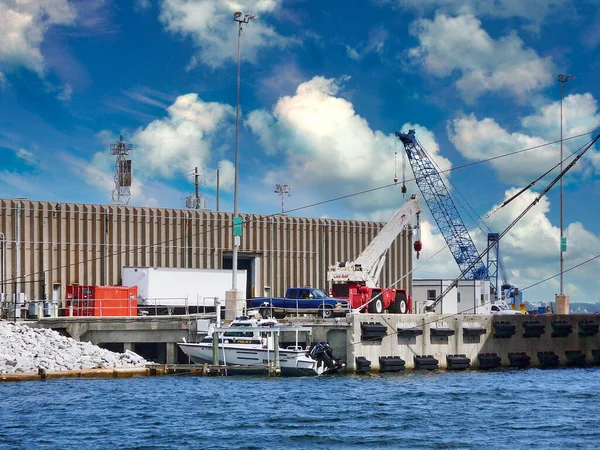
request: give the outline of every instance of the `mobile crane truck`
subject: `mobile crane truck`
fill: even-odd
[[[379,287],[379,277],[383,268],[389,248],[400,232],[416,220],[414,228],[417,232],[414,248],[418,256],[422,246],[419,235],[420,231],[419,223],[420,211],[419,202],[417,196],[413,194],[410,198],[394,215],[386,224],[360,255],[354,261],[339,262],[329,267],[328,274],[328,280],[332,282],[332,294],[334,298],[348,299],[353,310],[365,311],[365,306],[369,313],[383,314],[385,310],[393,314],[412,314],[412,298],[407,294],[405,289],[383,288]]]

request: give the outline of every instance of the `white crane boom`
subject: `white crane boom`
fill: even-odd
[[[401,206],[391,219],[385,225],[376,236],[354,261],[349,261],[345,263],[338,263],[329,268],[329,280],[336,282],[346,282],[351,281],[360,282],[364,282],[367,287],[377,287],[380,274],[386,259],[387,253],[392,243],[405,227],[409,224],[416,218],[416,228],[418,227],[419,215],[421,211],[419,205],[419,201],[417,196],[413,194],[407,202]]]

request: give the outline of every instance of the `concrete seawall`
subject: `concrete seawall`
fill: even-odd
[[[407,369],[418,368],[418,358],[427,355],[437,359],[439,369],[447,369],[447,355],[463,355],[470,360],[470,368],[480,369],[480,354],[494,354],[500,357],[500,366],[523,367],[581,365],[600,362],[600,335],[598,331],[599,317],[595,315],[457,315],[450,316],[430,315],[380,315],[363,314],[349,316],[350,325],[346,355],[348,370],[355,371],[360,369],[357,365],[357,358],[362,357],[370,362],[370,370],[376,371],[381,370],[379,357],[401,357]]]

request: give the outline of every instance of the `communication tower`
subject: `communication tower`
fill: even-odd
[[[281,196],[281,214],[285,214],[284,203],[284,199],[285,195],[290,196],[292,196],[290,192],[292,188],[288,185],[283,185],[277,184],[276,183],[274,192],[279,195]]]
[[[194,179],[195,195],[191,195],[186,198],[186,208],[191,209],[207,210],[206,203],[206,198],[199,193],[199,184],[200,186],[199,177],[199,172],[197,166],[194,171]],[[207,183],[203,183],[204,185]]]
[[[130,201],[130,190],[132,179],[132,163],[131,159],[128,159],[129,153],[133,151],[133,145],[124,143],[122,135],[121,135],[118,142],[110,145],[111,154],[116,156],[114,183],[114,188],[112,194],[112,202],[110,203],[121,205],[128,205]]]

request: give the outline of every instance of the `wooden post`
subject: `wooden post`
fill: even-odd
[[[216,365],[215,366],[219,365],[219,345],[218,332],[214,330],[213,335],[213,365]]]
[[[274,359],[275,371],[276,369],[277,371],[280,366],[279,342],[279,332],[275,330],[273,332],[274,352]]]

